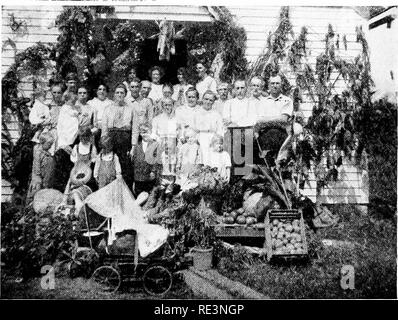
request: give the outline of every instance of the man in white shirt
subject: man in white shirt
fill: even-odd
[[[88,99],[88,92],[87,88],[83,87],[79,87],[78,90],[77,94],[78,99],[76,103],[76,106],[80,108],[79,121],[79,127],[91,127],[93,123],[93,109],[90,104],[87,103]]]
[[[143,80],[141,83],[141,85],[140,96],[144,98],[148,98],[150,92],[152,88],[151,86],[151,82],[147,80]]]
[[[261,116],[259,116],[264,108],[264,98],[262,95],[262,90],[264,85],[264,81],[261,77],[257,76],[254,76],[250,81],[250,91],[248,97],[250,107],[249,107],[251,111],[252,109],[251,120],[254,125],[258,119]]]
[[[133,78],[130,83],[130,87],[131,97],[125,101],[130,104],[134,110],[134,114],[137,116],[138,122],[138,126],[145,125],[151,127],[152,121],[154,114],[154,108],[151,99],[140,96],[140,93],[142,84],[139,78]]]
[[[215,102],[213,106],[213,109],[217,111],[222,117],[223,113],[224,106],[229,97],[229,84],[225,82],[222,82],[218,84],[217,88],[218,98]]]
[[[275,76],[271,76],[269,82],[269,89],[270,95],[263,98],[263,101],[257,111],[257,123],[255,129],[259,145],[260,144],[263,150],[267,150],[267,154],[261,157],[265,157],[270,165],[273,165],[281,146],[286,144],[286,139],[290,130],[289,122],[293,112],[293,101],[288,97],[281,94],[282,84],[281,77],[277,75]],[[257,143],[254,146],[254,155],[257,156]],[[274,123],[276,127],[266,127],[269,125]],[[255,158],[255,163],[262,160],[258,158]]]
[[[255,112],[249,104],[248,98],[246,98],[246,84],[244,80],[236,80],[234,84],[234,88],[236,97],[227,101],[224,106],[223,113],[224,126],[240,126],[238,127],[254,125],[252,119]]]
[[[271,121],[277,121],[288,124],[287,123],[292,115],[293,111],[293,103],[291,99],[285,95],[281,94],[282,84],[281,78],[279,75],[271,76],[269,83],[269,87],[270,95],[264,98],[264,103],[262,103],[262,108],[257,109],[257,120],[266,122]]]

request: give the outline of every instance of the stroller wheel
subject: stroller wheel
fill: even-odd
[[[121,284],[121,277],[119,272],[114,268],[110,266],[101,266],[95,270],[91,278],[92,281],[96,283],[102,291],[103,291],[110,294],[116,292],[119,288]]]
[[[145,292],[151,295],[158,296],[163,296],[172,288],[173,278],[171,272],[166,268],[157,264],[156,266],[152,266],[148,268],[145,272],[143,276],[143,285]]]

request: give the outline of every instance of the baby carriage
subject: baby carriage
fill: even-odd
[[[173,248],[173,239],[168,230],[158,225],[149,225],[142,216],[143,212],[122,179],[118,179],[107,186],[86,198],[81,214],[85,227],[80,228],[81,238],[80,243],[89,248],[88,252],[95,257],[95,261],[92,274],[90,279],[92,284],[107,293],[114,293],[125,284],[140,284],[148,294],[156,296],[164,296],[172,287],[175,273],[186,265],[185,261],[177,256]],[[95,203],[99,196],[102,203]]]

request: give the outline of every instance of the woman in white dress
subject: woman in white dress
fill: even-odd
[[[222,117],[217,111],[212,108],[216,97],[215,93],[209,90],[204,93],[202,106],[198,110],[195,115],[194,120],[194,127],[198,133],[198,141],[200,146],[203,163],[208,162],[208,159],[211,148],[210,146],[212,138],[215,134],[222,136],[224,131]]]
[[[155,138],[160,144],[160,149],[163,169],[161,174],[164,176],[173,177],[175,181],[177,156],[177,138],[179,135],[179,127],[176,118],[174,108],[174,101],[170,98],[162,98],[160,102],[162,109],[162,113],[152,119],[152,133]]]
[[[199,79],[199,80],[196,85],[196,89],[198,90],[199,94],[199,100],[201,101],[203,98],[204,93],[209,90],[213,92],[217,92],[217,84],[214,78],[207,74],[207,70],[208,70],[204,64],[205,63],[200,62],[196,64],[196,69]]]
[[[177,78],[179,82],[178,84],[174,85],[173,90],[174,88],[174,92],[172,97],[175,102],[176,100],[176,106],[181,106],[187,104],[186,95],[187,90],[191,87],[193,87],[192,85],[187,83],[186,70],[186,69],[182,67],[177,70]]]
[[[185,135],[185,130],[190,127],[193,128],[194,126],[194,120],[195,114],[199,108],[198,103],[199,92],[193,87],[187,90],[186,95],[187,104],[182,106],[177,107],[175,112],[176,116],[177,122],[181,128],[182,131],[181,136],[184,137]]]
[[[147,98],[151,98],[154,104],[158,102],[163,96],[162,90],[163,86],[160,82],[164,74],[163,69],[158,66],[153,66],[149,71],[149,76],[151,79],[151,90]]]

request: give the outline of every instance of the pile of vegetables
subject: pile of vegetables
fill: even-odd
[[[227,183],[220,175],[217,171],[217,168],[213,168],[206,166],[198,165],[188,176],[188,180],[192,187],[184,192],[188,197],[193,196],[215,195],[219,195],[224,193]]]
[[[300,219],[280,219],[276,218],[271,220],[270,227],[272,248],[275,254],[306,254],[303,241],[304,240],[301,235]]]
[[[232,224],[237,223],[237,224],[250,226],[257,223],[257,219],[255,215],[254,211],[246,210],[243,208],[239,208],[239,209],[231,211],[232,212],[224,212],[223,217],[223,223],[228,224]]]

